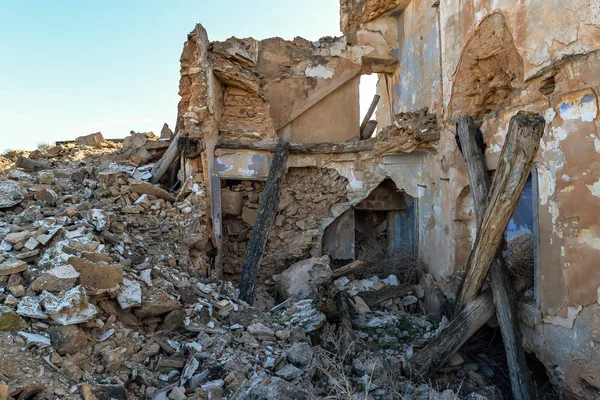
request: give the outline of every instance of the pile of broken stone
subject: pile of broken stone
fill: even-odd
[[[91,146],[71,144],[48,149],[49,156],[37,154],[32,164],[25,159],[0,175],[0,332],[0,361],[4,347],[20,347],[32,354],[42,367],[39,374],[0,370],[0,398],[44,398],[258,399],[301,399],[324,398],[388,399],[401,389],[403,398],[456,398],[452,390],[438,391],[425,384],[418,386],[399,376],[416,346],[421,346],[435,336],[438,329],[422,309],[424,291],[422,285],[403,285],[399,276],[354,280],[351,274],[337,277],[325,256],[298,262],[276,277],[282,302],[268,311],[256,309],[241,301],[232,282],[199,277],[197,270],[206,260],[188,261],[192,247],[206,234],[202,221],[206,207],[203,186],[186,182],[177,194],[147,182],[152,164],[133,165],[131,155],[144,152],[113,146]],[[341,322],[326,300],[343,301],[348,310]],[[489,390],[486,382],[473,383],[473,388]],[[391,386],[389,370],[399,371]],[[338,346],[351,334],[342,352]],[[43,379],[44,369],[54,380]],[[106,157],[116,152],[126,158]]]

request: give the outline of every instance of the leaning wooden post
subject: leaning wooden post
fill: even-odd
[[[249,240],[245,258],[242,268],[242,276],[238,287],[240,292],[240,298],[250,304],[253,302],[254,287],[263,253],[267,240],[269,231],[273,223],[280,199],[281,187],[286,168],[289,149],[289,142],[280,139],[277,144],[269,172],[259,209]]]
[[[415,353],[413,357],[409,360],[409,366],[404,372],[411,380],[426,381],[445,364],[456,351],[476,332],[494,315],[494,305],[491,292],[487,291],[470,303],[455,316],[447,327],[442,330],[437,336],[422,349]]]
[[[532,166],[545,125],[544,119],[536,113],[520,111],[511,118],[504,146],[500,155],[499,163],[493,179],[486,207],[473,249],[469,257],[465,277],[459,290],[455,311],[459,310],[475,298],[479,294],[487,276],[491,265],[502,242],[506,228],[513,213]]]
[[[496,312],[500,327],[507,357],[513,395],[515,399],[534,399],[535,395],[528,368],[526,363],[519,326],[517,305],[507,266],[502,254],[498,252],[490,270],[490,280]],[[477,224],[479,225],[483,217],[486,202],[490,187],[490,181],[483,154],[476,141],[477,128],[472,117],[468,116],[463,116],[458,119],[457,130],[468,173],[469,184],[473,198]]]

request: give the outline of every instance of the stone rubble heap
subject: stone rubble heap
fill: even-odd
[[[204,187],[186,182],[176,194],[147,182],[151,166],[144,152],[159,146],[150,134],[134,134],[122,145],[108,144],[96,136],[60,146],[22,158],[20,165],[39,165],[43,168],[9,167],[0,179],[0,398],[167,399],[307,399],[320,398],[389,399],[400,393],[405,399],[454,399],[461,383],[466,382],[474,392],[466,398],[498,398],[483,366],[453,358],[446,379],[448,390],[435,390],[426,385],[417,386],[399,375],[415,348],[425,345],[440,329],[423,311],[424,288],[420,285],[403,285],[396,275],[357,280],[350,275],[335,278],[326,256],[298,262],[272,279],[283,302],[264,312],[239,300],[233,283],[200,277],[210,262],[201,246],[206,236]],[[15,359],[27,359],[18,350],[22,347],[39,366],[39,372],[24,366],[11,367]]]

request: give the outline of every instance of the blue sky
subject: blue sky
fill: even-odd
[[[186,36],[198,21],[206,27],[210,40],[223,40],[231,36],[263,38],[278,36],[287,39],[300,36],[313,40],[323,36],[339,36],[339,0],[304,0],[300,3],[269,0],[224,1],[111,1],[16,1],[0,0],[0,149],[33,149],[38,143],[72,139],[80,135],[101,131],[105,138],[125,137],[130,130],[159,132],[164,122],[174,127],[178,100],[179,58]]]

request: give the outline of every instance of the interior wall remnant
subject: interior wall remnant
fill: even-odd
[[[462,115],[470,115],[477,119],[510,102],[509,95],[523,82],[523,62],[513,42],[513,38],[506,24],[504,16],[499,13],[494,13],[485,18],[478,27],[475,33],[466,44],[457,67],[449,108],[450,119],[455,119]]]
[[[353,209],[349,209],[342,214],[326,227],[323,236],[322,253],[329,255],[330,259],[334,261],[353,260],[356,258],[355,247],[355,214]]]

